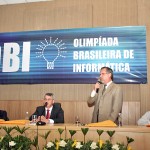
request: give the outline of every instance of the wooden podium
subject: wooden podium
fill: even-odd
[[[127,136],[134,139],[134,143],[133,141],[130,145],[131,146],[133,150],[148,150],[150,149],[150,145],[149,141],[150,137],[150,127],[140,126],[132,126],[112,127],[94,127],[78,126],[74,124],[50,124],[43,126],[39,126],[27,124],[25,126],[30,128],[26,131],[26,135],[30,138],[33,139],[37,134],[38,136],[39,146],[41,150],[44,144],[45,144],[45,140],[40,136],[43,135],[50,130],[51,132],[48,138],[48,141],[53,141],[56,139],[60,139],[60,135],[58,131],[58,127],[59,128],[64,130],[61,136],[62,139],[66,139],[70,138],[70,135],[69,130],[75,130],[77,131],[75,135],[74,134],[73,139],[75,139],[78,141],[83,141],[83,134],[81,130],[81,128],[89,128],[89,130],[85,138],[87,140],[85,141],[92,140],[96,142],[97,142],[99,138],[97,131],[97,129],[101,130],[105,130],[103,134],[102,132],[101,139],[104,141],[109,139],[109,137],[107,133],[105,131],[115,131],[115,134],[113,135],[112,142],[116,143],[117,142],[124,142],[126,145],[126,136]],[[4,131],[0,130],[0,134],[1,136],[4,135]],[[14,125],[0,125],[1,126],[7,126],[5,127],[16,126]],[[24,125],[19,125],[20,129],[22,127],[24,127]]]

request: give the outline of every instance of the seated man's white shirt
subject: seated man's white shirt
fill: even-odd
[[[53,119],[49,119],[49,123],[53,124],[54,122],[54,120]],[[50,108],[49,107],[49,112],[51,116],[51,113],[53,106]],[[45,113],[47,116],[47,108],[45,108],[46,113]]]

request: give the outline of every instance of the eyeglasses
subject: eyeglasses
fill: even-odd
[[[100,76],[106,74],[110,74],[108,73],[100,73]]]
[[[46,99],[44,98],[45,101],[49,101],[54,99]]]

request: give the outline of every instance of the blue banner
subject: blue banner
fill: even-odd
[[[100,67],[107,66],[113,69],[114,73],[114,82],[116,83],[147,84],[147,72],[146,49],[146,26],[126,26],[124,27],[112,27],[90,28],[71,29],[57,30],[52,30],[30,31],[22,32],[0,33],[0,57],[1,61],[0,68],[0,84],[48,84],[52,83],[73,84],[73,83],[80,84],[86,84],[95,83],[99,77]]]

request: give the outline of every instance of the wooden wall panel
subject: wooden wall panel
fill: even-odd
[[[123,102],[122,113],[122,121],[123,125],[136,125],[138,120],[140,117],[140,113],[141,109],[140,106],[140,102],[129,102],[125,101],[127,102]]]
[[[64,108],[65,118],[65,123],[75,123],[75,119],[77,115],[78,116],[80,121],[82,122],[80,123],[85,123],[83,124],[91,122],[92,115],[93,111],[93,108],[90,108],[88,107],[86,102],[80,102],[76,101],[72,102],[66,101],[65,102],[61,102],[62,106],[63,110]]]
[[[149,1],[145,0],[137,0],[138,4],[137,2],[138,13],[137,11],[138,15],[137,13],[138,19],[138,24],[142,25],[146,25],[150,24],[150,19],[148,14],[150,14],[150,6]]]
[[[50,3],[47,7],[46,5],[42,7],[40,5],[34,6],[34,9],[28,8],[25,9],[24,18],[24,30],[33,29],[39,30],[42,29],[59,29],[74,28],[87,27],[91,27],[92,25],[92,6],[87,3],[85,4],[84,2],[84,5],[72,5],[72,4],[69,6],[65,4],[60,6],[50,5]]]
[[[34,100],[38,100],[42,99],[45,93],[49,92],[53,92],[55,95],[56,99],[66,100],[70,101],[74,100],[79,101],[86,101],[90,95],[90,94],[93,89],[94,83],[93,85],[89,84],[80,84],[82,85],[76,84],[39,84],[41,85],[37,84],[29,85],[31,84],[27,84],[23,85],[0,85],[0,99],[4,100],[27,100],[29,99]]]
[[[0,20],[1,18],[0,25],[0,32],[6,32],[19,31],[23,31],[23,24],[24,26],[23,22],[24,8],[25,5],[21,4],[20,5],[19,4],[17,8],[15,5],[6,6],[8,5],[2,6],[0,6]]]
[[[136,102],[134,107],[136,108],[135,113],[135,121],[134,123],[135,125],[140,117],[141,111],[141,103],[140,102]]]
[[[146,85],[141,85],[141,92],[140,90],[141,94],[141,115],[143,115],[146,111],[150,110],[150,85],[148,84],[149,85],[144,86]]]
[[[140,95],[141,97],[140,89],[140,85],[138,84],[123,84],[122,86],[121,84],[123,91],[123,100],[126,101],[140,101]]]
[[[128,121],[129,117],[128,114],[129,109],[128,106],[128,102],[124,102],[123,104],[122,111],[122,124],[125,125],[129,124],[129,119]]]
[[[26,100],[22,101],[18,100],[8,100],[10,101],[5,100],[1,100],[0,103],[1,109],[7,111],[9,119],[12,120],[21,119],[25,119],[26,115],[26,112],[29,112],[29,117],[34,112],[37,106],[43,105],[43,102],[40,100]],[[93,111],[94,107],[88,107],[87,102],[73,101],[57,101],[55,102],[60,102],[64,111],[65,121],[65,123],[75,123],[75,117],[78,116],[80,120],[81,123],[86,124],[91,122],[92,116]],[[137,121],[140,117],[140,102],[123,102],[122,115],[122,119],[123,125],[136,125]]]
[[[134,102],[130,102],[130,105],[128,105],[129,111],[128,109],[128,113],[129,119],[128,117],[129,123],[130,124],[134,125],[136,121],[135,118],[136,120],[135,116],[136,110],[136,106]]]
[[[132,2],[129,0],[94,0],[93,7],[93,22],[94,26],[124,26],[133,25],[137,25],[138,18],[137,15],[137,0],[133,0]]]
[[[141,106],[141,117],[146,111],[150,111],[150,72],[149,74],[150,70],[150,50],[149,52],[150,48],[150,21],[147,15],[144,15],[139,18],[141,18],[140,20],[143,24],[143,18],[147,19],[146,20],[145,25],[146,23],[147,37],[146,35],[147,47],[147,65],[148,63],[147,68],[147,74],[148,84],[146,85],[142,85],[141,83],[140,87],[140,91],[141,97],[140,96]],[[147,7],[146,6],[145,11],[142,11],[146,14],[150,14],[150,10],[148,8],[150,8],[150,4],[149,6],[145,0],[144,2],[144,6],[147,5]],[[140,8],[141,6],[143,10],[143,8],[141,5]]]

